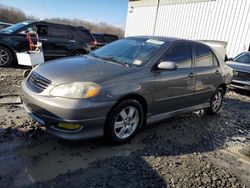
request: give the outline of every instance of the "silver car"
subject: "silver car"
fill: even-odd
[[[119,40],[97,50],[88,55],[61,59],[48,62],[36,67],[22,83],[24,107],[33,119],[46,127],[48,132],[62,138],[72,140],[103,136],[110,141],[117,144],[125,143],[132,139],[143,125],[163,119],[177,114],[184,113],[204,108],[208,114],[215,114],[220,110],[225,92],[232,79],[232,69],[227,66],[217,52],[205,44],[193,41],[172,38],[158,37],[146,37],[131,37]]]
[[[233,58],[228,60],[231,60],[227,62],[228,66],[229,66],[234,69],[234,73],[233,80],[231,85],[232,87],[245,90],[250,91],[250,52],[244,52]]]

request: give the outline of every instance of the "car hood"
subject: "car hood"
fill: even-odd
[[[10,35],[10,33],[6,32],[4,32],[0,30],[0,36]]]
[[[235,70],[237,70],[245,72],[250,72],[250,64],[240,63],[238,62],[228,61],[227,64],[229,66]]]
[[[50,61],[40,65],[34,69],[34,71],[47,79],[51,80],[52,84],[56,85],[78,81],[90,82],[94,82],[99,84],[107,82],[113,82],[122,80],[129,73],[135,72],[137,70],[136,67],[128,67],[121,64],[111,62],[102,60],[88,56],[82,56],[80,57],[72,57],[66,58]]]

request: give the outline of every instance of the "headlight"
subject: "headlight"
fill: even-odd
[[[59,85],[54,87],[50,92],[50,95],[57,97],[71,98],[76,99],[84,99],[93,97],[97,96],[100,91],[100,87],[101,88],[98,84],[90,82],[74,82],[72,83]]]

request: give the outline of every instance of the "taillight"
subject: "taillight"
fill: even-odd
[[[89,43],[95,47],[97,47],[97,41],[95,40],[93,41],[92,41]]]

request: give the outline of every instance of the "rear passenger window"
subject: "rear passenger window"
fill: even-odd
[[[110,35],[104,35],[104,38],[106,43],[110,43],[114,41],[118,40],[118,37]]]
[[[196,58],[195,65],[197,67],[213,67],[215,59],[213,58],[215,58],[210,48],[204,45],[196,44],[194,46],[196,54]]]
[[[70,30],[66,28],[56,27],[49,27],[49,35],[50,37],[65,38],[73,38],[72,35],[71,31]]]
[[[214,66],[219,66],[219,62],[216,56],[214,54],[213,56],[213,60]]]
[[[104,43],[104,39],[102,35],[92,35],[95,37],[96,41],[100,43]]]
[[[192,53],[191,46],[188,44],[181,44],[179,45],[178,45],[169,50],[165,56],[163,57],[163,61],[171,61],[176,63],[179,69],[180,68],[191,68],[192,66]]]
[[[79,38],[87,41],[93,41],[94,39],[91,35],[89,31],[79,30],[76,31],[76,32]]]

